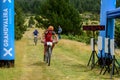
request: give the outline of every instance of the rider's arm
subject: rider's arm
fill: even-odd
[[[58,37],[56,33],[54,31],[53,33],[55,42],[56,41],[58,41]]]
[[[56,33],[55,36],[55,40],[58,41],[58,37]]]

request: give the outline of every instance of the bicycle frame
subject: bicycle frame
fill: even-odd
[[[37,40],[38,40],[37,36],[34,36],[34,42],[36,46],[37,44]]]
[[[52,51],[52,47],[53,43],[51,42],[47,42],[46,45],[47,43],[47,48],[45,56],[46,58],[46,64],[47,62],[49,67],[50,65],[50,63]]]

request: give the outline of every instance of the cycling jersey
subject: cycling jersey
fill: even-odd
[[[52,42],[53,40],[52,35],[55,35],[55,32],[51,30],[49,30],[45,32],[45,42]]]
[[[36,36],[37,36],[39,32],[36,30],[32,33]]]

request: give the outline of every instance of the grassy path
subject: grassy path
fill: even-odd
[[[40,43],[40,39],[37,46],[34,45],[33,40],[32,31],[35,29],[29,29],[24,35],[22,39],[19,41],[17,41],[15,42],[16,46],[16,50],[15,48],[16,54],[15,68],[5,69],[0,69],[0,80],[109,80],[110,76],[111,75],[107,73],[104,75],[99,75],[100,70],[101,69],[97,67],[92,70],[89,69],[91,68],[86,66],[88,60],[91,53],[90,46],[83,43],[78,42],[74,41],[68,40],[63,39],[59,41],[59,42],[55,47],[53,51],[51,63],[51,66],[47,66],[43,60],[43,44]],[[114,80],[118,80],[120,79],[120,75],[115,75],[114,78]],[[42,30],[40,30],[38,31],[42,32]]]

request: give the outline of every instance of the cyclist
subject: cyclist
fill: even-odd
[[[58,38],[54,30],[54,27],[53,26],[49,26],[47,30],[45,30],[42,36],[42,41],[40,42],[44,43],[44,57],[46,52],[47,46],[46,42],[53,42],[52,49],[52,51],[55,45],[55,43],[59,42],[58,41]]]
[[[37,40],[38,36],[39,33],[37,29],[35,29],[33,33],[34,37],[35,46],[37,44]]]

